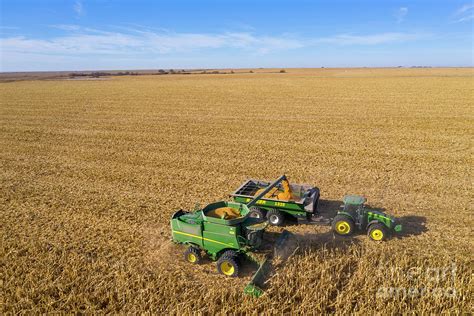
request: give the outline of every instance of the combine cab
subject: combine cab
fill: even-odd
[[[364,197],[355,195],[344,196],[342,208],[337,214],[332,223],[333,231],[337,234],[343,236],[349,236],[357,229],[367,231],[369,238],[375,241],[379,241],[386,240],[391,232],[400,232],[402,227],[395,218],[379,211],[368,209],[365,206],[366,199]]]
[[[319,188],[300,184],[290,184],[284,175],[277,180],[277,184],[265,194],[262,198],[257,201],[255,205],[249,207],[251,217],[260,218],[267,218],[271,225],[279,226],[283,225],[285,221],[285,217],[291,216],[297,219],[304,220],[310,223],[314,217],[319,217],[318,208],[318,204],[320,193]],[[270,186],[270,183],[265,181],[250,179],[243,183],[231,196],[236,202],[244,203],[248,203]]]

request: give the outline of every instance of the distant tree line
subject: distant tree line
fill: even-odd
[[[78,77],[84,77],[95,78],[115,76],[128,76],[151,75],[156,75],[179,74],[235,74],[234,70],[227,71],[209,70],[204,69],[204,70],[197,69],[190,71],[183,69],[179,70],[171,69],[166,70],[164,69],[160,69],[156,71],[131,71],[107,72],[103,71],[85,72],[73,72],[69,73],[69,77],[73,78]],[[286,70],[283,69],[278,72],[282,73],[286,73]],[[250,69],[249,73],[254,73],[254,71]]]
[[[112,73],[106,72],[78,72],[70,73],[69,76],[72,77],[90,77],[97,78],[107,76],[118,76],[139,75],[141,74],[137,72],[133,72],[128,71],[124,72],[116,72]]]

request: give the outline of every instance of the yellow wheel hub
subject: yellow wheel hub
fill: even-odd
[[[192,263],[195,263],[197,261],[197,257],[194,255],[196,254],[190,253],[187,256],[187,260]]]
[[[336,226],[335,226],[338,233],[344,235],[349,233],[351,229],[350,224],[344,221],[340,221],[336,223]]]
[[[384,235],[382,231],[383,230],[377,229],[375,229],[371,231],[370,235],[372,239],[377,241],[382,240],[382,239]]]
[[[234,266],[230,263],[226,261],[223,261],[220,266],[222,273],[228,276],[232,276],[234,274],[235,270]]]

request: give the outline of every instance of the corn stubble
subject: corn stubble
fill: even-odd
[[[284,74],[254,74],[126,77],[100,81],[26,81],[1,84],[0,183],[0,238],[1,312],[79,311],[180,313],[271,312],[397,313],[415,311],[433,312],[472,312],[472,196],[471,192],[473,69],[381,69],[291,70]],[[406,233],[385,243],[372,243],[362,234],[349,239],[334,237],[329,227],[301,226],[285,227],[297,235],[299,248],[286,263],[280,263],[268,283],[265,294],[257,300],[243,295],[242,290],[254,271],[246,267],[241,278],[230,279],[218,274],[210,260],[196,267],[182,261],[182,248],[170,243],[169,218],[178,208],[193,209],[196,202],[207,203],[223,199],[246,178],[274,179],[285,172],[293,182],[314,184],[322,188],[323,211],[337,207],[343,193],[365,194],[372,206],[382,208],[402,219]],[[379,295],[388,288],[425,290],[421,295]],[[426,290],[454,288],[455,295],[446,295]],[[445,277],[436,276],[436,270],[450,268]],[[269,233],[281,232],[281,228],[270,228]]]

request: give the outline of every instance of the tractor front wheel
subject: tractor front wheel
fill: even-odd
[[[332,223],[332,227],[334,232],[339,235],[344,236],[348,236],[352,234],[354,232],[355,228],[354,221],[350,218],[347,216],[341,215],[337,215],[334,219]]]
[[[387,234],[388,236],[387,230],[383,224],[380,223],[371,224],[368,230],[368,234],[369,238],[375,241],[383,241],[387,239]]]
[[[269,223],[274,226],[282,226],[284,222],[285,219],[283,214],[279,211],[275,209],[272,209],[267,212],[267,218]]]
[[[227,276],[232,277],[236,277],[238,274],[239,270],[239,266],[237,260],[237,258],[230,256],[221,256],[217,262],[217,268],[218,272]]]
[[[264,214],[263,210],[257,207],[254,206],[250,208],[249,217],[263,219],[265,217]]]
[[[184,259],[189,262],[195,264],[199,264],[202,258],[201,255],[200,250],[195,247],[191,246],[184,252]]]

